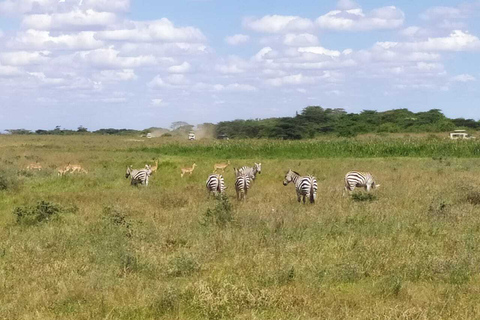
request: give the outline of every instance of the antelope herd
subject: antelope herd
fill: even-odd
[[[298,202],[309,200],[310,203],[315,203],[317,190],[317,181],[315,177],[310,175],[302,176],[295,171],[289,170],[285,175],[284,184],[286,187],[290,182],[294,184]],[[246,200],[248,192],[256,178],[261,172],[261,163],[255,163],[252,167],[246,166],[238,168],[233,168],[235,176],[235,189],[238,200]],[[350,193],[356,188],[363,188],[368,192],[381,186],[376,183],[371,173],[367,172],[349,171],[344,178],[344,196],[346,192]],[[225,163],[215,163],[212,174],[207,178],[206,185],[207,191],[212,194],[217,195],[224,194],[226,189],[225,182],[223,176],[216,172],[221,169],[223,173],[230,164],[229,160]],[[155,160],[155,164],[151,166],[147,164],[141,169],[135,169],[131,166],[127,167],[125,178],[131,178],[131,185],[139,186],[139,184],[148,186],[149,177],[158,170],[158,160]],[[79,164],[72,164],[68,164],[57,169],[58,176],[63,176],[76,173],[88,174],[87,170]],[[192,175],[197,165],[194,162],[191,167],[184,167],[180,169],[182,178],[186,174]],[[42,165],[37,162],[28,165],[25,170],[43,170]]]

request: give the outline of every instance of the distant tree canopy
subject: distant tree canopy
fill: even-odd
[[[364,110],[359,113],[348,113],[343,109],[325,109],[319,106],[309,106],[293,117],[273,118],[261,120],[239,120],[220,122],[217,126],[216,135],[228,135],[231,138],[263,138],[294,139],[311,138],[324,134],[334,134],[347,137],[354,136],[358,134],[387,132],[391,133],[400,132],[440,132],[449,131],[459,127],[475,129],[480,129],[480,123],[470,119],[449,119],[438,109],[415,113],[405,109],[398,109],[381,112],[370,110]]]
[[[308,106],[293,117],[270,118],[264,119],[223,121],[217,124],[205,123],[198,125],[196,131],[194,126],[182,121],[173,122],[170,130],[159,128],[150,128],[143,130],[121,129],[107,128],[90,132],[94,134],[111,135],[145,135],[150,132],[165,132],[170,136],[187,137],[190,131],[195,131],[199,137],[259,138],[266,138],[292,140],[298,139],[311,138],[321,135],[330,134],[345,137],[351,137],[360,134],[374,133],[421,132],[444,132],[453,130],[458,128],[474,130],[480,130],[480,122],[472,119],[459,118],[455,119],[449,119],[438,109],[415,113],[405,109],[397,109],[381,112],[373,110],[364,110],[359,113],[349,113],[342,109],[323,108],[319,106]],[[39,129],[34,132],[24,129],[5,130],[12,134],[64,135],[75,134],[85,134],[90,133],[86,127],[80,126],[75,130],[69,130],[56,126],[53,130],[47,130]]]

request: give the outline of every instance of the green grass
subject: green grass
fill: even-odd
[[[375,138],[348,140],[289,142],[276,141],[174,142],[153,139],[135,143],[124,137],[30,137],[0,136],[2,172],[6,187],[0,193],[0,319],[385,319],[475,319],[480,317],[480,253],[477,249],[480,238],[480,160],[469,155],[447,154],[409,157],[379,156],[391,145],[400,146],[401,139]],[[297,203],[293,185],[283,187],[284,173],[290,168],[317,176],[320,191],[315,205]],[[344,174],[352,169],[371,171],[382,186],[370,196],[359,190],[351,197],[342,197]],[[235,200],[233,167],[262,162],[262,171],[252,187],[246,203]],[[230,159],[231,165],[224,174],[227,186],[227,200],[217,200],[207,195],[204,184],[215,163]],[[148,188],[134,188],[124,177],[126,166],[141,167],[160,158],[158,173],[152,176]],[[416,138],[407,143],[437,150],[453,148],[474,152],[478,142],[455,142]],[[82,164],[90,174],[58,177],[54,169],[69,162]],[[355,159],[340,147],[347,145],[371,152]],[[40,172],[27,172],[22,169],[35,160],[48,169]],[[198,163],[193,175],[180,178],[180,168],[194,163]],[[17,220],[18,209],[35,218],[33,224]],[[327,156],[336,147],[342,154]]]

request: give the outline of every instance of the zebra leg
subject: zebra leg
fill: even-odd
[[[303,195],[303,204],[307,203],[306,202],[306,196],[308,195]]]

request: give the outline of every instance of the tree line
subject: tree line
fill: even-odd
[[[381,112],[370,110],[365,110],[359,113],[348,113],[343,109],[337,109],[323,108],[319,106],[310,106],[303,109],[301,113],[297,113],[294,117],[287,117],[251,120],[239,120],[219,122],[216,126],[217,135],[225,135],[231,138],[257,138],[294,139],[313,138],[317,136],[329,134],[344,137],[352,137],[359,134],[376,133],[397,133],[402,132],[406,133],[427,132],[444,132],[462,128],[476,130],[480,129],[480,122],[472,119],[459,118],[455,119],[449,119],[438,109],[434,109],[424,112],[413,113],[407,109],[397,109]]]
[[[343,109],[323,108],[319,106],[308,106],[292,117],[287,117],[247,120],[224,121],[217,124],[205,123],[197,126],[195,131],[194,126],[182,121],[174,122],[169,130],[161,128],[150,128],[142,130],[122,129],[109,128],[90,131],[82,125],[75,130],[62,129],[58,126],[51,130],[45,130],[41,129],[34,131],[23,129],[5,130],[12,134],[60,135],[85,134],[116,135],[146,135],[150,133],[159,133],[163,136],[184,136],[191,131],[202,132],[202,136],[215,137],[242,138],[264,138],[289,140],[311,138],[321,135],[335,135],[343,137],[352,137],[359,134],[376,133],[400,133],[443,132],[460,129],[480,130],[480,121],[461,118],[451,119],[447,117],[438,109],[434,109],[424,112],[413,112],[406,109],[397,109],[381,112],[370,110],[364,110],[359,113],[348,113]]]

